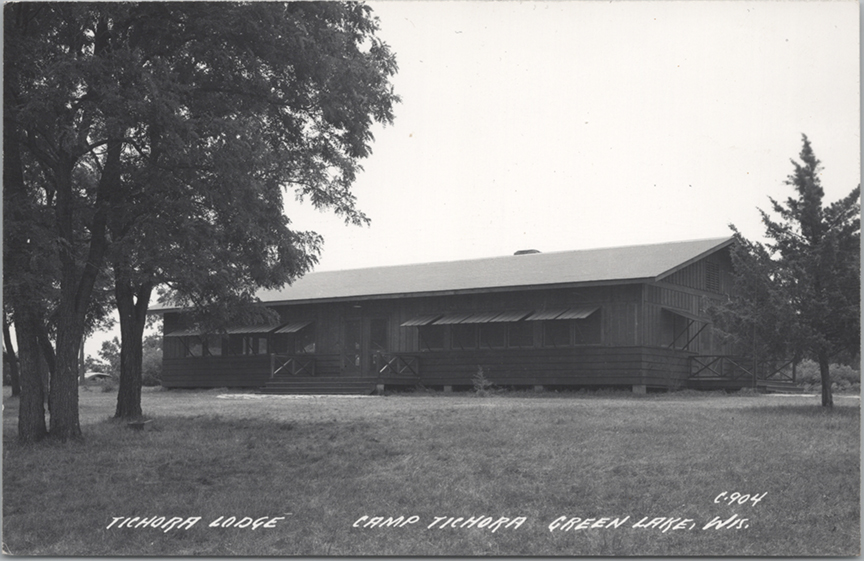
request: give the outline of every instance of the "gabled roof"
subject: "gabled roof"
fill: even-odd
[[[294,303],[309,301],[382,298],[409,295],[413,296],[507,290],[567,285],[642,282],[658,280],[712,253],[731,245],[733,237],[623,247],[517,255],[480,259],[392,266],[311,273],[280,290],[262,290],[257,294],[261,301],[267,303]]]

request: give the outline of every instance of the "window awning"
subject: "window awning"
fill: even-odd
[[[175,337],[192,336],[196,336],[201,335],[200,330],[194,329],[181,329],[173,332],[164,334],[164,337]]]
[[[525,319],[528,321],[532,321],[551,320],[556,318],[567,310],[563,309],[554,309],[552,310],[548,310],[535,312]]]
[[[526,318],[526,320],[533,321],[551,320],[558,319],[564,320],[569,319],[582,319],[586,318],[598,310],[600,308],[595,306],[594,307],[564,308],[546,310],[537,312]]]
[[[466,313],[451,313],[445,315],[439,319],[434,322],[436,325],[455,324],[463,323],[463,322],[474,314]]]
[[[688,311],[672,308],[666,307],[662,307],[663,310],[686,318],[695,321],[710,323],[710,320],[706,318],[700,317]]]
[[[495,317],[488,321],[493,322],[512,322],[519,321],[527,316],[532,312],[523,310],[524,311],[514,311],[504,312],[499,314]]]
[[[438,314],[425,314],[417,316],[405,322],[400,325],[401,327],[420,326],[427,325],[431,323],[442,316],[440,313]]]
[[[598,310],[600,307],[584,307],[582,308],[573,308],[569,309],[555,319],[584,319],[588,317]]]
[[[254,326],[234,326],[225,328],[224,333],[229,334],[249,334],[268,333],[277,327],[276,325],[256,325]],[[200,336],[205,335],[200,329],[182,329],[163,335],[167,337]],[[221,332],[214,332],[210,335],[219,335]]]
[[[225,333],[230,334],[247,334],[268,333],[278,327],[277,325],[254,325],[252,326],[233,326],[225,329]]]
[[[493,312],[486,312],[470,313],[464,312],[452,313],[444,315],[440,314],[426,314],[417,316],[401,324],[402,327],[418,326],[427,325],[433,323],[440,325],[465,323],[470,324],[501,322],[510,322],[519,321],[531,313],[530,311],[524,310],[523,311]]]
[[[295,333],[310,325],[313,321],[299,321],[297,322],[289,323],[281,327],[275,331],[276,334]]]
[[[476,313],[471,315],[460,323],[474,324],[481,323],[488,323],[494,320],[501,312],[486,312],[484,313]]]

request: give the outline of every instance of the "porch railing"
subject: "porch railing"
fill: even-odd
[[[725,355],[699,355],[690,357],[690,379],[701,379],[722,378],[730,380],[751,380],[755,383],[759,381],[796,382],[796,366],[793,360],[767,360],[755,361],[749,358]]]
[[[271,372],[270,377],[272,378],[278,374],[285,376],[299,376],[310,377],[315,376],[315,357],[306,355],[284,355],[283,354],[271,354]]]
[[[419,357],[413,355],[391,354],[380,354],[376,356],[376,368],[378,377],[410,377],[419,378],[420,374],[420,364]]]

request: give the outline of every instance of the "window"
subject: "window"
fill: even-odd
[[[533,330],[534,326],[533,322],[520,321],[508,324],[508,340],[510,348],[515,348],[534,347],[534,335]]]
[[[204,356],[222,356],[222,340],[223,338],[219,335],[209,335],[206,340],[206,345],[204,349]]]
[[[720,276],[718,263],[707,261],[705,262],[706,268],[705,270],[706,274],[706,290],[720,293]]]
[[[373,352],[385,352],[389,349],[388,338],[388,329],[387,320],[383,318],[372,318],[370,325],[370,350]]]
[[[455,324],[451,326],[451,335],[452,349],[456,350],[457,349],[473,349],[477,348],[477,324]]]
[[[507,331],[507,325],[504,323],[487,323],[480,325],[479,329],[480,343],[480,348],[504,348],[506,345]]]
[[[687,318],[675,313],[671,313],[672,321],[672,325],[673,347],[679,349],[687,349],[689,338],[689,327],[692,321]]]
[[[243,354],[243,337],[239,335],[229,335],[222,346],[222,351],[223,355],[230,355],[234,356]]]
[[[181,340],[184,346],[184,356],[189,357],[199,357],[203,356],[203,346],[200,337],[196,336],[190,336],[188,337],[182,337]]]
[[[279,354],[290,354],[294,348],[294,340],[295,338],[293,333],[278,333],[273,335],[273,352]]]
[[[267,354],[268,352],[267,338],[265,337],[247,335],[242,337],[242,355],[250,355]]]
[[[575,342],[576,345],[601,344],[601,313],[595,312],[588,317],[583,319],[574,320]]]
[[[544,346],[549,347],[562,347],[571,345],[571,320],[553,320],[543,322],[544,328]]]
[[[420,350],[444,350],[445,332],[444,325],[425,325],[419,327]]]
[[[297,354],[310,354],[315,353],[316,347],[316,337],[315,324],[313,323],[294,334],[294,352]]]
[[[298,321],[293,323],[288,324],[277,330],[271,335],[270,344],[271,352],[279,354],[306,354],[315,352],[315,340],[316,334],[314,322],[308,321]]]

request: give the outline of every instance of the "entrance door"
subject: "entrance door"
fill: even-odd
[[[360,319],[352,319],[345,322],[345,346],[343,352],[343,362],[345,374],[349,376],[362,376],[362,371],[363,360],[362,351],[363,347],[362,342],[362,324]]]

